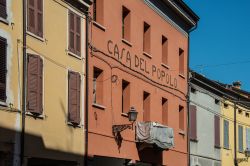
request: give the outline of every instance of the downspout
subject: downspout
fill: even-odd
[[[88,29],[89,23],[88,13],[87,11],[86,18],[86,48],[85,52],[86,50],[85,67],[86,67],[85,70],[85,83],[86,87],[85,92],[85,148],[84,165],[87,166],[88,164],[88,110],[89,112],[88,105],[89,105],[88,102],[88,80],[89,82],[88,75],[89,71],[88,70],[88,46],[89,48],[88,41],[88,31],[89,27]]]
[[[236,120],[237,122],[237,116],[236,118],[237,114],[236,111],[237,113],[236,101],[234,101],[234,165],[237,166],[238,166],[237,157],[237,133],[236,135],[237,129],[236,130],[237,124]]]
[[[190,73],[189,63],[190,65],[190,33],[196,29],[197,29],[198,25],[197,23],[193,28],[188,31],[188,50],[187,67],[188,67],[187,74],[187,86],[188,84],[187,89],[187,147],[188,155],[187,160],[188,166],[191,166],[190,161],[190,140],[189,131],[190,127],[189,125],[190,115],[190,111],[189,107],[190,103],[190,86],[191,82],[189,81],[192,80],[188,77],[190,77],[189,71]]]
[[[23,80],[22,97],[22,108],[21,119],[22,117],[21,126],[22,124],[21,135],[20,156],[21,160],[20,162],[20,166],[24,166],[24,152],[25,134],[25,124],[26,106],[26,96],[27,78],[27,63],[26,46],[26,11],[26,0],[23,0]]]

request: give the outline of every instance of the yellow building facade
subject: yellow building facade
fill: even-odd
[[[221,108],[222,119],[221,122],[221,138],[222,146],[221,153],[222,166],[233,166],[234,164],[234,153],[235,155],[234,146],[234,137],[235,139],[234,132],[234,103],[231,101],[225,99],[224,103],[222,103]],[[249,109],[246,105],[237,103],[236,106],[236,120],[237,118],[236,129],[237,156],[238,164],[240,166],[249,166],[250,164],[250,160],[246,161],[246,157],[244,153],[247,148],[249,148],[250,141],[249,137],[250,137],[249,133],[250,127],[250,120],[249,113],[250,115]],[[244,160],[240,162],[239,160]]]
[[[85,13],[88,9],[92,1],[82,0],[76,0],[72,1],[64,0],[26,0],[27,12],[25,16],[27,21],[26,47],[24,49],[25,41],[23,37],[23,1],[5,0],[0,6],[0,49],[1,53],[0,100],[0,164],[5,165],[9,164],[18,165],[23,161],[24,165],[34,166],[38,164],[43,165],[49,164],[68,165],[83,165],[84,158],[85,140],[84,116],[85,90],[86,26],[86,18]],[[27,51],[27,76],[23,77],[23,50]],[[26,112],[23,114],[23,91],[24,93],[23,79],[26,79]]]

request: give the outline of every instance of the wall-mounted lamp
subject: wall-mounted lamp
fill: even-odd
[[[127,124],[115,125],[112,126],[112,131],[114,136],[119,148],[120,148],[122,140],[121,134],[120,133],[125,130],[128,129],[133,129],[133,125],[137,118],[137,115],[138,113],[134,107],[131,107],[128,113],[128,118],[130,122],[132,122],[131,124]]]

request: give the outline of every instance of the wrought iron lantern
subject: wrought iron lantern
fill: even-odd
[[[136,110],[134,107],[131,107],[129,112],[128,113],[128,117],[129,121],[133,123],[134,122],[136,121],[138,112]]]

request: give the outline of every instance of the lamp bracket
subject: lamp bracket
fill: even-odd
[[[121,132],[127,129],[132,129],[133,125],[133,123],[131,124],[127,124],[117,125],[113,125],[112,127],[112,131],[115,138],[115,140],[118,146],[119,151],[122,143],[122,141],[123,139],[121,135]]]

